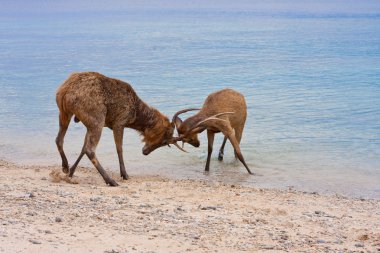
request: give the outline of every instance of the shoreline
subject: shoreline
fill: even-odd
[[[128,175],[132,177],[155,177],[170,180],[190,180],[211,183],[218,183],[230,185],[232,184],[239,185],[243,187],[267,190],[290,191],[305,194],[319,195],[328,197],[333,196],[350,199],[365,200],[373,200],[380,201],[380,195],[373,192],[375,191],[362,193],[364,192],[344,191],[342,186],[334,189],[330,188],[321,188],[317,189],[314,187],[307,187],[305,183],[289,182],[287,184],[283,183],[271,184],[260,182],[254,182],[256,183],[241,181],[243,182],[232,181],[224,181],[226,178],[221,179],[215,176],[215,171],[205,177],[190,174],[181,176],[175,175],[169,175],[167,170],[163,173],[159,174],[158,171],[144,171],[128,170]],[[35,168],[33,167],[50,168],[57,168],[61,170],[60,165],[51,161],[47,162],[43,162],[39,160],[35,161],[23,161],[18,163],[11,159],[4,158],[0,158],[0,163],[6,163],[11,164],[14,166]],[[107,164],[104,168],[110,176],[116,180],[119,176],[119,164]],[[97,173],[96,169],[90,162],[83,165],[79,165],[78,168],[86,169]],[[204,171],[202,170],[195,172],[200,174]],[[117,181],[120,182],[128,183],[128,179],[127,181]],[[259,174],[254,176],[260,177],[263,175]],[[245,173],[245,169],[240,172]]]
[[[117,187],[107,187],[96,169],[79,167],[73,179],[69,181],[58,166],[36,166],[20,165],[0,160],[0,252],[69,252],[232,252],[298,252],[302,251],[323,252],[373,252],[380,251],[380,201],[373,199],[359,199],[335,195],[323,195],[290,190],[265,189],[215,182],[209,182],[192,179],[170,179],[157,176],[132,176],[128,181],[122,181],[117,172],[108,172],[121,185]]]

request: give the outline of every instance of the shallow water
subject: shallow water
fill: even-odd
[[[201,147],[197,149],[186,146],[190,153],[184,154],[175,149],[163,148],[146,157],[141,154],[140,138],[135,131],[127,129],[124,141],[124,151],[127,169],[131,174],[158,174],[177,178],[196,178],[257,186],[283,188],[292,186],[300,190],[342,194],[357,197],[380,198],[380,14],[304,13],[296,13],[214,10],[183,10],[177,10],[88,12],[43,14],[25,13],[1,14],[0,22],[0,158],[22,163],[59,164],[60,160],[54,141],[58,128],[57,110],[55,102],[55,91],[71,72],[95,71],[130,82],[141,98],[170,117],[178,110],[188,107],[200,106],[208,94],[225,87],[236,89],[245,95],[248,106],[248,117],[241,145],[247,163],[259,176],[249,176],[243,166],[234,159],[232,148],[228,144],[224,163],[219,163],[216,158],[223,136],[217,134],[210,174],[203,173],[207,149],[205,134],[201,136]],[[101,162],[106,168],[119,169],[111,130],[105,129],[97,152]],[[82,125],[72,123],[64,143],[71,164],[80,151],[85,131]],[[84,165],[92,166],[85,160]]]

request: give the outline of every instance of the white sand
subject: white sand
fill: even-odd
[[[380,252],[380,201],[351,199],[337,196],[323,196],[290,191],[266,190],[231,185],[190,180],[173,180],[156,177],[143,177],[133,176],[127,181],[118,180],[120,187],[107,187],[94,168],[79,168],[70,184],[59,168],[16,165],[0,160],[0,252],[251,252]],[[111,174],[114,179],[119,178],[116,173]]]

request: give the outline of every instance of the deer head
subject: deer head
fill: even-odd
[[[174,122],[169,122],[169,120],[165,117],[161,119],[163,120],[158,121],[154,127],[152,128],[146,129],[143,134],[144,138],[143,140],[145,143],[144,148],[143,146],[142,152],[145,156],[149,154],[153,151],[158,148],[166,145],[170,147],[170,143],[174,145],[182,151],[187,152],[183,149],[176,143],[178,141],[173,137],[175,126]]]
[[[179,117],[179,115],[186,112],[196,110],[201,110],[194,108],[188,108],[190,109],[185,109],[178,112],[174,115],[172,121],[175,125],[177,129],[178,135],[175,139],[175,141],[182,141],[184,145],[184,143],[188,143],[195,147],[200,147],[200,142],[198,138],[198,133],[202,132],[208,127],[208,123],[218,121],[222,122],[227,120],[219,118],[217,118],[223,115],[232,114],[235,112],[227,112],[219,113],[209,117],[199,117],[195,115],[183,121]]]
[[[189,119],[185,120],[185,124],[183,124],[183,122],[179,117],[180,114],[190,111],[199,110],[201,109],[193,108],[188,108],[190,109],[185,109],[178,112],[174,115],[172,121],[175,125],[177,129],[178,135],[179,136],[175,139],[178,141],[183,141],[182,148],[185,142],[190,144],[195,147],[199,147],[200,146],[200,142],[198,138],[198,132],[193,132],[192,129],[192,125],[194,124],[194,120]]]

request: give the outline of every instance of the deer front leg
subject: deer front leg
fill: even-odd
[[[88,133],[86,133],[85,139],[81,152],[79,156],[75,162],[71,167],[69,170],[69,177],[73,177],[73,175],[80,161],[84,155],[85,154],[85,150],[87,143],[88,137]]]
[[[222,133],[228,138],[232,145],[235,151],[238,158],[243,164],[247,170],[249,174],[253,175],[254,173],[251,172],[245,161],[240,149],[239,144],[231,128],[227,130]]]
[[[129,177],[126,171],[123,158],[123,153],[122,149],[123,137],[124,127],[117,127],[116,129],[115,127],[113,131],[115,143],[119,161],[120,170],[120,174],[123,179],[127,180]]]
[[[222,161],[223,159],[224,153],[224,149],[227,139],[226,135],[225,137],[224,135],[224,139],[221,147],[220,148],[218,158],[219,161]]]
[[[215,133],[209,130],[207,130],[208,146],[208,151],[207,160],[205,168],[205,171],[209,171],[209,168],[211,156],[213,148],[213,145]]]
[[[80,161],[85,153],[85,151],[83,148],[79,156],[76,161],[72,166],[69,171],[69,177],[73,177],[74,171],[75,173],[76,168],[78,165]]]

